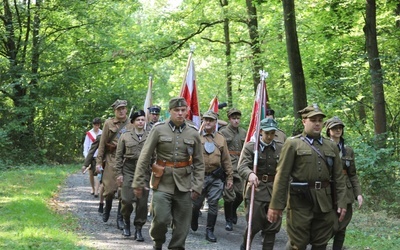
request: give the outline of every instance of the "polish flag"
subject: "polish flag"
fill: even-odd
[[[198,128],[200,128],[201,121],[200,116],[200,112],[198,98],[196,83],[196,79],[194,63],[192,57],[192,51],[189,56],[187,69],[183,84],[181,89],[180,96],[185,98],[186,101],[188,105],[188,114],[187,119],[192,121],[197,127]]]
[[[265,118],[265,113],[267,108],[268,98],[266,87],[265,78],[269,75],[265,72],[263,71],[260,72],[261,76],[261,79],[259,84],[258,85],[255,99],[253,105],[253,106],[250,123],[248,129],[246,137],[245,142],[252,141],[256,141],[255,135],[259,135],[259,131],[256,130],[259,129],[259,124],[261,120]]]

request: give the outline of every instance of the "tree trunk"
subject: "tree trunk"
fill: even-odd
[[[251,47],[253,59],[253,81],[254,93],[256,93],[258,84],[260,81],[260,69],[261,71],[263,66],[260,58],[261,52],[259,41],[258,25],[257,16],[257,10],[255,6],[253,5],[253,1],[251,0],[246,0],[247,11],[248,15],[248,24],[247,22],[248,27]]]
[[[296,27],[296,22],[294,0],[283,0],[284,22],[285,26],[286,42],[288,56],[288,60],[291,76],[292,83],[294,116],[297,120],[301,117],[297,112],[307,106],[307,101],[305,81],[300,52],[299,47],[297,34]],[[296,134],[300,133],[302,129],[297,122],[294,127],[293,134]]]
[[[227,96],[228,100],[227,100],[229,107],[233,107],[232,88],[232,72],[231,51],[230,33],[229,26],[230,22],[229,18],[224,18],[224,31],[225,45],[226,51],[225,49],[226,63],[226,78],[227,80],[226,84],[227,92]],[[221,2],[221,6],[223,7],[228,6],[228,0],[222,0]]]
[[[376,33],[376,4],[375,0],[366,0],[366,22],[365,26],[366,46],[368,58],[369,65],[371,74],[371,81],[374,103],[373,102],[374,110],[374,128],[375,134],[377,138],[377,143],[378,147],[385,147],[386,141],[387,123],[386,119],[385,100],[383,84],[383,78],[381,65],[379,55]]]

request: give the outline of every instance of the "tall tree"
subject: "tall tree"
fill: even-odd
[[[378,147],[384,147],[386,139],[387,126],[386,115],[385,102],[385,98],[383,84],[383,77],[381,64],[379,54],[377,38],[376,21],[376,4],[375,0],[366,0],[366,17],[364,30],[366,38],[366,47],[368,58],[369,65],[370,69],[372,90],[373,94],[374,106],[374,130],[378,140]]]
[[[251,0],[246,0],[246,5],[247,9],[248,19],[247,23],[250,40],[250,45],[252,53],[252,75],[253,81],[254,93],[256,93],[257,87],[260,77],[260,72],[263,67],[261,60],[261,56],[260,39],[258,29],[258,22],[257,9],[255,5],[255,1]]]
[[[233,106],[232,89],[232,71],[231,50],[230,31],[229,27],[230,23],[229,17],[228,19],[227,15],[229,13],[225,13],[224,21],[223,24],[225,43],[225,48],[226,68],[226,89],[228,100],[228,104],[231,108]],[[228,6],[228,0],[221,0],[221,5],[224,11],[227,8],[223,8]]]
[[[296,27],[296,21],[294,0],[283,0],[283,10],[285,29],[288,60],[291,76],[292,85],[293,99],[294,117],[298,119],[301,116],[296,112],[307,106],[307,101],[305,80],[299,46]],[[293,133],[295,134],[299,132],[295,126]]]

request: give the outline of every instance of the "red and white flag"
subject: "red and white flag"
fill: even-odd
[[[255,135],[259,135],[259,131],[256,130],[259,128],[260,121],[265,118],[265,113],[267,108],[268,98],[266,87],[265,78],[266,78],[268,74],[266,72],[262,71],[261,73],[260,71],[261,77],[261,79],[259,84],[258,85],[255,99],[253,105],[253,106],[250,123],[248,129],[246,137],[245,142],[251,141],[255,141]]]
[[[218,101],[218,97],[216,96],[211,100],[209,110],[211,110],[215,112],[216,113],[218,113],[219,109],[218,106],[219,102]]]
[[[149,77],[148,87],[146,97],[144,103],[143,110],[145,111],[146,117],[146,123],[148,122],[149,116],[149,112],[148,108],[152,106],[152,90],[153,80],[151,74]]]
[[[196,77],[194,63],[192,57],[192,52],[190,52],[186,73],[182,86],[180,94],[181,97],[184,97],[188,105],[188,114],[187,119],[191,120],[197,127],[198,128],[200,128],[201,121],[197,90],[196,83]]]

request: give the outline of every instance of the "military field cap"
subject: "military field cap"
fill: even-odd
[[[336,116],[334,117],[333,117],[329,119],[325,122],[325,127],[328,129],[330,129],[338,125],[340,125],[344,127],[345,127],[344,123]]]
[[[127,101],[125,100],[116,100],[111,106],[114,110],[119,108],[120,107],[126,107],[127,105]]]
[[[267,109],[266,112],[267,113],[264,115],[269,116],[271,115],[274,116],[275,112],[273,109]]]
[[[130,117],[132,123],[137,117],[144,116],[145,116],[145,112],[143,110],[140,110],[133,112]]]
[[[93,119],[92,124],[101,124],[101,118],[96,117],[96,118]]]
[[[297,112],[300,114],[301,114],[302,118],[309,118],[318,115],[322,115],[323,117],[327,117],[326,116],[320,109],[317,104],[313,104],[312,106],[309,106]]]
[[[154,105],[148,108],[150,114],[160,114],[161,108],[161,107],[157,105]]]
[[[187,105],[187,104],[186,100],[182,97],[175,97],[171,99],[170,98],[169,105],[169,109],[172,109],[178,107],[186,107]]]
[[[266,118],[262,120],[260,125],[260,129],[262,129],[264,131],[270,131],[279,129],[277,127],[277,123],[274,119],[270,118]]]
[[[215,112],[211,110],[208,111],[203,114],[203,118],[210,118],[216,120],[218,119],[218,114]]]
[[[228,118],[232,115],[234,114],[241,115],[241,111],[235,108],[232,108],[227,111],[227,116]]]

